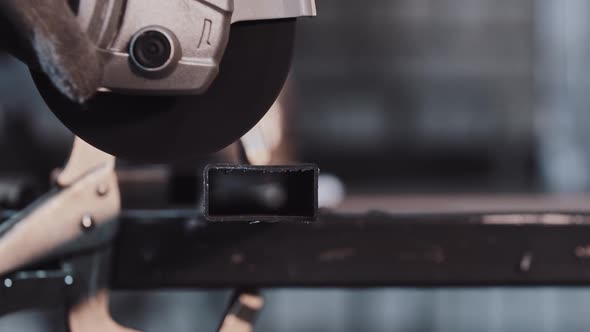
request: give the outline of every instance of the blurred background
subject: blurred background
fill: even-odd
[[[318,18],[300,20],[293,72],[282,102],[284,135],[290,159],[319,163],[323,173],[333,174],[346,189],[347,196],[339,207],[344,210],[381,208],[394,212],[407,212],[548,209],[589,210],[590,170],[590,114],[586,106],[590,100],[590,2],[581,0],[318,0]],[[580,331],[590,325],[587,309],[590,305],[590,290],[577,288],[491,289],[363,290],[274,290],[266,292],[268,306],[260,317],[259,331]],[[48,188],[48,174],[65,160],[73,136],[53,117],[39,97],[23,65],[8,57],[0,57],[0,201],[7,208],[18,208]],[[127,325],[150,331],[214,331],[230,293],[201,291],[146,294],[117,294],[113,300],[114,315]],[[48,325],[57,331],[60,314],[44,315],[24,313],[0,319],[0,331],[46,331]],[[159,167],[121,179],[129,183],[161,177],[170,170]],[[168,189],[186,196],[187,171],[175,176]]]

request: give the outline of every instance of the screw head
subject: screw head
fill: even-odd
[[[71,275],[67,275],[64,279],[64,283],[69,286],[70,286],[74,283],[74,279]]]
[[[533,254],[530,252],[526,252],[522,257],[519,266],[521,272],[525,272],[525,273],[530,271],[533,260]]]
[[[82,217],[81,226],[83,230],[88,231],[92,230],[94,228],[95,224],[93,219],[91,215],[90,215],[87,214]]]

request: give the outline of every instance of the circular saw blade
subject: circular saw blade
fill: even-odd
[[[79,137],[103,151],[128,160],[157,163],[176,161],[213,153],[229,145],[241,137],[259,121],[273,104],[281,90],[289,71],[293,50],[295,31],[295,19],[245,22],[232,25],[229,42],[221,64],[218,76],[207,92],[201,95],[179,96],[143,96],[101,92],[84,104],[73,103],[59,93],[44,75],[32,72],[33,78],[42,96],[50,108],[63,123]]]

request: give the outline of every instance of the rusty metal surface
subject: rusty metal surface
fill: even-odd
[[[564,211],[585,213],[590,212],[590,195],[586,194],[482,194],[431,194],[427,195],[411,194],[386,195],[372,194],[353,195],[347,198],[339,207],[339,212],[354,213],[365,212],[369,210],[377,210],[392,213],[469,213],[522,211],[535,212],[547,212]]]
[[[264,287],[307,287],[460,286],[524,285],[590,285],[590,216],[585,214],[482,214],[394,215],[378,212],[363,214],[337,214],[324,211],[317,222],[235,223],[208,223],[196,217],[180,213],[141,218],[130,214],[123,217],[114,267],[112,286],[116,289],[132,290],[166,288]]]
[[[255,288],[278,287],[362,287],[407,286],[417,287],[446,286],[590,285],[590,213],[563,213],[556,210],[543,213],[448,213],[426,214],[374,212],[350,213],[322,211],[316,222],[275,221],[271,223],[258,222],[210,223],[193,210],[125,211],[121,217],[121,226],[114,248],[111,281],[112,290],[148,290],[172,288],[198,288],[239,287]]]

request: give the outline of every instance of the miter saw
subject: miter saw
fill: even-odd
[[[127,330],[113,322],[108,313],[108,292],[111,243],[117,231],[121,204],[115,169],[115,156],[139,162],[161,163],[209,155],[231,144],[256,125],[275,101],[286,79],[290,66],[297,18],[316,15],[315,0],[73,0],[68,2],[84,30],[97,46],[105,66],[101,86],[94,97],[80,104],[63,96],[44,73],[32,68],[31,74],[44,100],[61,121],[77,135],[69,162],[55,177],[56,189],[0,225],[0,277],[0,314],[30,308],[66,304],[69,310],[68,327],[74,332]],[[253,292],[241,292],[236,295],[220,329],[224,331],[246,331],[251,329],[250,318],[241,317],[239,312],[254,312],[261,308],[261,298]],[[208,175],[246,174],[249,180],[263,174],[305,174],[312,188],[317,190],[317,168],[309,166],[266,168],[262,171],[250,166],[220,166],[207,169]],[[317,194],[311,193],[309,203],[317,209]],[[316,210],[310,209],[304,218],[313,219]],[[265,220],[263,215],[246,218],[254,221]],[[228,220],[227,216],[217,216],[218,220]]]
[[[43,75],[32,73],[43,98],[63,123],[81,138],[105,152],[124,158],[152,162],[168,161],[192,155],[202,155],[214,152],[234,142],[256,124],[268,110],[280,92],[290,67],[297,17],[316,15],[314,0],[176,0],[172,1],[146,0],[74,0],[72,6],[89,35],[100,48],[106,62],[102,87],[95,97],[83,104],[73,103],[56,91]]]

